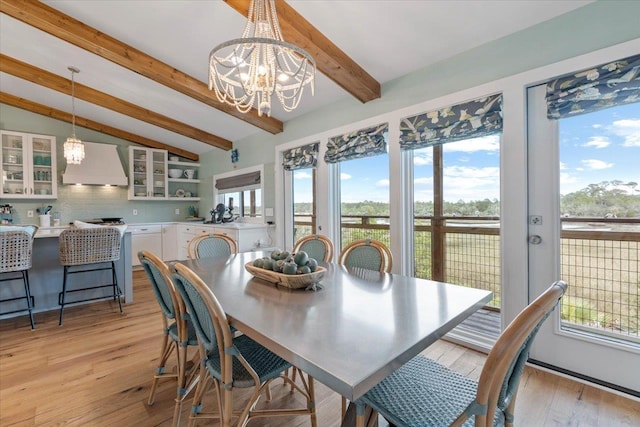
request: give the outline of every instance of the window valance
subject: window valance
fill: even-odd
[[[460,140],[480,137],[502,132],[502,94],[493,95],[402,119],[400,126],[400,145],[402,150],[411,150]]]
[[[333,163],[378,155],[386,153],[387,149],[386,135],[388,135],[388,123],[359,130],[351,133],[329,138],[327,147],[327,151],[324,158],[327,163]]]
[[[229,177],[216,179],[215,185],[216,189],[221,190],[226,190],[257,185],[260,184],[261,180],[260,171],[256,171],[248,173]]]
[[[294,170],[306,168],[312,168],[316,166],[319,147],[319,142],[309,144],[284,151],[283,156],[283,166],[285,170]]]
[[[556,119],[588,113],[611,107],[640,101],[640,54],[560,77],[547,84],[547,115],[549,119]]]

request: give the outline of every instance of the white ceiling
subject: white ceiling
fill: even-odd
[[[392,0],[290,0],[289,4],[382,84],[460,53],[591,3],[579,0],[560,1],[452,0],[448,1]],[[208,82],[208,55],[213,46],[229,39],[240,37],[246,19],[220,0],[56,0],[45,3],[204,82]],[[70,79],[69,64],[82,70],[75,81],[232,141],[263,131],[244,122],[5,15],[0,13],[0,51],[4,54]],[[206,144],[91,104],[78,100],[75,105],[77,115],[199,154],[211,150]],[[0,91],[14,95],[71,113],[71,102],[69,96],[0,72]],[[347,97],[352,96],[318,72],[314,97],[306,96],[298,108],[289,114],[273,105],[273,116],[284,122]]]

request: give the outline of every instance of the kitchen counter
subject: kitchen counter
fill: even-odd
[[[59,309],[58,300],[58,293],[62,291],[63,268],[59,260],[59,234],[68,227],[46,227],[40,228],[34,237],[32,267],[28,272],[31,292],[35,300],[35,307],[34,312],[40,312]],[[124,232],[120,258],[115,264],[118,283],[124,294],[124,302],[129,303],[133,301],[133,287],[131,257],[131,232]],[[82,274],[74,275],[70,277],[69,285],[71,289],[84,287],[79,283],[74,283],[75,279],[87,283],[110,283],[110,271],[98,271]],[[23,292],[21,280],[6,282],[0,288],[0,298],[4,299]],[[10,311],[20,308],[24,305],[24,301],[12,303],[3,303],[3,311]],[[25,313],[15,313],[2,316],[2,318],[23,315]],[[15,308],[10,306],[15,303]]]

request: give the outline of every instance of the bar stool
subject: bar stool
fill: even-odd
[[[28,311],[30,319],[31,328],[35,330],[35,325],[33,315],[34,299],[31,295],[28,275],[28,271],[32,266],[32,255],[33,239],[38,227],[32,226],[17,227],[11,226],[9,227],[0,227],[0,246],[2,249],[2,254],[0,258],[0,274],[20,273],[20,276],[7,277],[0,279],[0,282],[13,281],[22,279],[24,286],[25,295],[17,297],[0,300],[0,302],[18,301],[24,299],[27,303],[27,308],[0,313],[1,314],[7,314]]]
[[[68,304],[112,298],[118,301],[120,312],[123,312],[121,300],[122,292],[117,282],[115,263],[120,258],[121,240],[121,233],[116,227],[104,227],[95,228],[68,228],[61,233],[59,239],[59,251],[60,261],[64,268],[63,287],[58,297],[60,308],[59,325],[62,325],[64,306]],[[67,290],[67,283],[68,275],[93,272],[111,270],[111,283],[105,284],[101,283],[87,286],[82,288]],[[110,294],[66,302],[66,294],[97,289],[110,287],[112,291]]]

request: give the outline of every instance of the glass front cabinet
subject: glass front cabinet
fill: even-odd
[[[167,198],[167,151],[163,150],[129,146],[129,176],[132,177],[128,196],[129,200],[142,199],[150,200]]]
[[[2,198],[57,199],[57,185],[56,138],[53,136],[39,135],[8,131],[0,131],[1,140],[0,161],[2,169],[1,183],[2,189]]]

